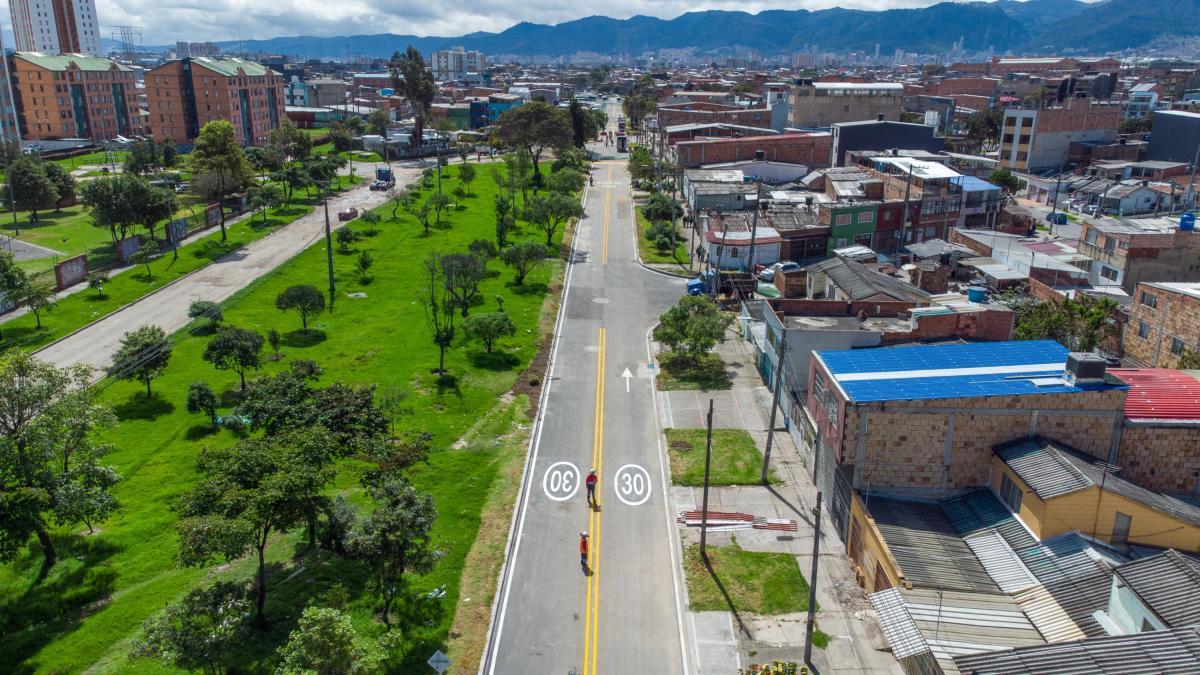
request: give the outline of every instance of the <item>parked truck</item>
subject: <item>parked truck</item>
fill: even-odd
[[[385,191],[394,187],[395,183],[394,171],[390,168],[377,168],[375,171],[375,179],[370,186],[370,190],[375,191]]]

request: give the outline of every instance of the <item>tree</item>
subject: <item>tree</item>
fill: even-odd
[[[414,216],[423,226],[425,236],[429,236],[433,209],[428,198],[420,203],[412,202],[406,208],[410,214]]]
[[[379,109],[372,112],[368,117],[368,125],[373,132],[378,135],[386,138],[388,129],[391,123],[391,118],[389,112],[385,110]]]
[[[459,173],[458,177],[461,185],[465,188],[468,194],[470,194],[470,186],[474,181],[477,176],[477,170],[475,166],[464,162],[459,168]]]
[[[273,328],[268,330],[267,335],[267,341],[272,350],[274,359],[277,360],[281,357],[279,355],[279,350],[281,343],[281,335],[278,330]]]
[[[246,439],[232,447],[203,450],[197,461],[197,469],[204,477],[195,487],[179,499],[176,509],[181,518],[177,526],[180,536],[179,561],[186,566],[203,566],[216,557],[234,561],[252,551],[257,554],[258,562],[255,584],[257,625],[265,626],[267,589],[265,550],[272,532],[285,532],[303,520],[308,507],[335,475],[331,465],[333,449],[327,436],[318,430],[298,429],[276,437]]]
[[[9,210],[29,210],[31,223],[38,223],[38,211],[55,207],[60,197],[54,182],[48,175],[43,163],[28,156],[23,156],[8,165],[6,172],[6,183],[2,197]]]
[[[411,186],[406,186],[392,194],[391,199],[392,208],[391,213],[392,220],[396,220],[396,213],[398,209],[403,209],[407,212],[410,212],[410,207],[416,201],[417,196]]]
[[[1003,110],[992,108],[968,115],[965,123],[967,140],[988,152],[996,150],[999,146],[1000,134],[1000,129],[1003,119]]]
[[[586,177],[580,172],[574,169],[568,168],[563,168],[550,174],[547,183],[547,187],[550,192],[568,195],[572,195],[581,190],[587,181]]]
[[[572,141],[575,147],[580,148],[585,147],[587,141],[596,135],[593,133],[589,135],[587,125],[589,117],[585,112],[578,100],[572,97],[569,103],[568,112],[571,124],[572,136]]]
[[[535,176],[539,174],[539,161],[543,152],[548,148],[560,148],[570,146],[572,142],[571,125],[567,113],[543,101],[534,101],[510,109],[501,114],[498,123],[499,138],[509,147],[523,151],[531,161]]]
[[[441,216],[443,211],[447,209],[451,203],[449,198],[445,194],[433,193],[426,199],[426,203],[435,215],[435,225],[440,226],[442,222]],[[425,232],[428,233],[428,227]]]
[[[335,121],[330,124],[329,131],[329,137],[335,151],[342,152],[350,150],[353,144],[353,133],[345,121]]]
[[[642,180],[654,178],[654,160],[648,148],[643,146],[637,146],[631,149],[627,163],[631,177],[635,180]]]
[[[372,236],[378,232],[378,224],[382,221],[382,217],[375,211],[365,211],[358,219],[367,226],[365,232]]]
[[[439,348],[439,365],[437,371],[440,375],[445,373],[445,352],[454,340],[454,296],[444,278],[439,255],[431,252],[423,263],[423,294],[421,298],[428,330],[434,343]]]
[[[213,173],[217,179],[217,195],[219,202],[223,202],[225,196],[228,192],[240,189],[251,182],[252,178],[251,170],[237,141],[234,127],[226,120],[215,120],[205,124],[195,141],[192,156],[192,163],[197,173]],[[227,240],[224,209],[222,207],[220,217],[220,224],[223,242]]]
[[[453,298],[453,304],[458,306],[463,318],[468,316],[470,306],[478,293],[479,285],[487,275],[486,261],[474,255],[458,253],[442,256],[440,262],[443,280],[447,290]]]
[[[278,435],[290,429],[320,427],[333,435],[337,444],[349,452],[360,450],[362,442],[384,436],[388,430],[388,418],[376,404],[373,386],[352,387],[337,382],[321,389],[313,387],[312,382],[321,372],[312,361],[298,360],[293,362],[288,370],[268,377],[256,378],[238,407],[237,414],[247,419],[252,430],[261,430],[268,436]]]
[[[142,140],[129,144],[124,165],[124,173],[139,176],[152,173],[161,165],[159,146],[151,140]]]
[[[666,221],[655,221],[646,229],[645,236],[660,252],[664,252],[673,250],[675,246],[676,229],[673,223]]]
[[[660,192],[655,192],[642,207],[643,213],[649,221],[672,221],[682,215],[682,208],[669,196]]]
[[[366,563],[371,569],[374,583],[383,600],[381,617],[385,625],[390,625],[390,610],[395,598],[406,589],[406,573],[426,573],[432,570],[441,554],[431,547],[430,533],[437,516],[432,497],[417,490],[402,478],[394,478],[370,489],[371,495],[380,505],[351,532],[347,546],[351,556]]]
[[[499,249],[504,249],[508,244],[508,235],[515,227],[515,220],[511,214],[512,207],[511,202],[501,195],[497,195],[494,199],[495,219],[495,234],[496,244]]]
[[[135,641],[131,650],[134,656],[156,658],[182,670],[200,670],[215,675],[226,672],[225,656],[228,649],[237,643],[245,627],[245,618],[250,609],[245,597],[247,588],[242,584],[218,580],[213,585],[189,591],[179,603],[170,605],[165,610],[143,622],[143,637]]]
[[[127,183],[128,189],[125,198],[129,200],[133,217],[133,223],[141,226],[149,232],[150,244],[154,244],[156,238],[155,231],[160,222],[172,218],[172,197],[170,192],[166,189],[154,186],[143,179],[136,179]]]
[[[485,239],[475,239],[468,246],[468,252],[473,256],[478,258],[485,263],[496,257],[499,253],[496,244],[489,240]]]
[[[543,263],[546,257],[546,247],[539,242],[531,241],[523,241],[504,250],[501,254],[501,259],[505,265],[513,268],[516,273],[515,283],[521,287],[528,273],[537,266]]]
[[[242,392],[246,389],[246,372],[251,369],[257,370],[261,365],[261,351],[263,344],[263,336],[252,330],[231,326],[222,326],[206,346],[201,359],[213,364],[217,370],[232,370],[239,375]]]
[[[272,180],[283,185],[284,193],[284,201],[290,204],[295,190],[300,189],[307,189],[312,185],[312,180],[308,171],[302,166],[294,164],[286,167],[272,175]]]
[[[280,121],[279,126],[271,131],[269,137],[269,146],[274,147],[286,162],[300,161],[308,157],[311,151],[312,143],[311,137],[292,123],[290,119],[285,118]]]
[[[90,368],[79,366],[62,370],[17,349],[0,357],[0,560],[11,561],[32,535],[37,535],[44,561],[37,580],[41,581],[57,561],[57,551],[50,533],[50,524],[65,525],[82,522],[88,525],[107,517],[120,506],[110,490],[121,478],[114,468],[101,462],[112,446],[95,442],[99,433],[116,422],[110,410],[94,402]]]
[[[80,186],[80,202],[88,208],[94,225],[109,230],[114,243],[126,237],[128,230],[136,222],[136,216],[130,196],[129,182],[139,179],[135,176],[120,175],[99,177],[85,182]]]
[[[59,205],[63,201],[76,196],[76,182],[74,178],[66,168],[54,162],[44,162],[43,164],[47,177],[53,184],[58,195],[54,205],[57,211],[61,211]]]
[[[143,265],[146,269],[146,276],[148,281],[153,281],[153,277],[151,264],[159,255],[156,242],[151,240],[142,243],[128,258],[128,262],[132,265]]]
[[[654,338],[673,352],[696,361],[724,339],[725,331],[732,321],[732,317],[722,313],[712,299],[706,296],[684,296],[670,309],[660,316],[660,323],[653,331]]]
[[[486,353],[491,353],[496,340],[502,337],[515,335],[517,329],[515,324],[506,312],[499,311],[490,313],[472,315],[464,323],[464,329],[468,336],[478,339],[484,344]]]
[[[1181,370],[1195,370],[1200,369],[1200,350],[1193,350],[1185,347],[1180,353],[1177,368]]]
[[[109,278],[106,272],[102,271],[95,271],[89,273],[86,280],[88,288],[96,291],[97,297],[104,297],[104,286],[108,283]]]
[[[1120,134],[1142,134],[1151,132],[1152,128],[1152,116],[1148,115],[1140,118],[1128,118],[1122,120],[1118,130]]]
[[[357,257],[356,262],[356,270],[358,273],[360,283],[365,285],[370,282],[371,278],[369,271],[373,264],[373,258],[368,251],[361,251]]]
[[[297,627],[289,634],[287,642],[277,652],[280,663],[276,671],[276,675],[361,675],[378,670],[377,660],[371,657],[363,647],[356,645],[356,634],[350,617],[337,609],[308,606],[303,611]]]
[[[216,329],[223,320],[223,312],[221,306],[216,302],[204,300],[197,300],[192,302],[189,306],[187,314],[190,319],[198,319],[203,318],[209,320],[209,328]]]
[[[262,222],[265,224],[267,220],[267,209],[278,207],[283,201],[283,193],[281,189],[278,185],[271,183],[253,186],[248,192],[248,201],[251,209],[260,212],[262,216]]]
[[[413,112],[415,124],[412,140],[413,148],[419,153],[422,146],[424,126],[429,114],[430,108],[437,91],[432,74],[427,68],[422,55],[414,46],[409,45],[404,53],[396,52],[392,55],[389,65],[389,70],[394,90],[405,99]]]
[[[994,184],[1001,187],[1007,193],[1012,194],[1017,192],[1021,184],[1019,179],[1007,168],[1001,168],[992,172],[989,177],[989,181]]]
[[[209,417],[211,425],[215,430],[217,423],[217,411],[220,401],[213,389],[205,382],[198,381],[191,384],[188,391],[186,404],[188,412],[194,414],[202,413]]]
[[[335,236],[339,246],[339,251],[344,254],[350,253],[352,244],[356,242],[358,238],[357,233],[349,227],[342,227],[336,231]]]
[[[36,327],[39,331],[42,327],[41,314],[53,311],[56,299],[53,290],[49,285],[31,280],[26,280],[17,290],[15,297],[10,299],[19,304],[24,304],[35,317]]]
[[[546,233],[546,245],[551,246],[558,227],[573,217],[581,217],[584,213],[583,208],[579,201],[572,196],[556,193],[552,193],[545,196],[534,196],[530,201],[527,211],[527,219],[533,224]]]
[[[313,285],[295,285],[287,288],[276,297],[275,304],[280,311],[296,311],[302,321],[302,329],[304,333],[308,332],[307,322],[311,317],[320,313],[325,307],[325,300],[323,294]]]
[[[165,369],[170,359],[173,345],[161,327],[154,325],[146,325],[124,335],[108,369],[110,375],[119,379],[143,381],[145,385],[147,399],[152,396],[151,381]]]
[[[176,163],[178,153],[174,141],[164,138],[159,145],[159,157],[162,168],[167,169],[174,167]]]

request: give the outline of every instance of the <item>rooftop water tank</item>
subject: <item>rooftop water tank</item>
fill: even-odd
[[[987,288],[983,286],[969,286],[967,290],[967,295],[969,302],[976,303],[982,303],[986,301],[987,297]]]
[[[1195,214],[1189,211],[1182,214],[1180,218],[1179,229],[1183,231],[1193,231],[1195,228],[1196,218]]]

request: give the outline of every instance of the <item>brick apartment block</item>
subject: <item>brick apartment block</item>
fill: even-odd
[[[1124,338],[1125,355],[1137,364],[1158,368],[1178,368],[1183,349],[1200,353],[1200,283],[1143,283],[1136,286],[1130,309],[1130,319],[1126,326]]]
[[[261,145],[267,143],[270,131],[278,127],[285,115],[284,80],[278,73],[257,63],[235,58],[194,57],[170,61],[147,72],[144,78],[150,114],[150,124],[156,139],[170,139],[180,144],[190,144],[209,121],[228,120],[233,126],[239,143],[243,145]]]
[[[675,107],[659,108],[657,112],[659,129],[682,124],[704,124],[723,123],[771,129],[771,109],[746,109],[702,103],[690,103]]]
[[[722,139],[683,141],[675,145],[676,154],[683,167],[693,168],[702,165],[753,159],[757,150],[764,150],[765,160],[806,165],[812,168],[827,167],[830,161],[832,138],[829,133],[799,133]]]
[[[69,138],[112,139],[118,136],[134,136],[146,133],[143,119],[139,109],[135,74],[132,69],[108,59],[77,54],[50,55],[37,52],[16,52],[9,57],[14,91],[24,139],[31,140]]]

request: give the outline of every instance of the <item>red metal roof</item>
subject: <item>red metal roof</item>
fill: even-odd
[[[1200,420],[1200,381],[1185,372],[1171,369],[1112,369],[1108,371],[1130,385],[1126,403],[1126,418],[1133,419]]]

